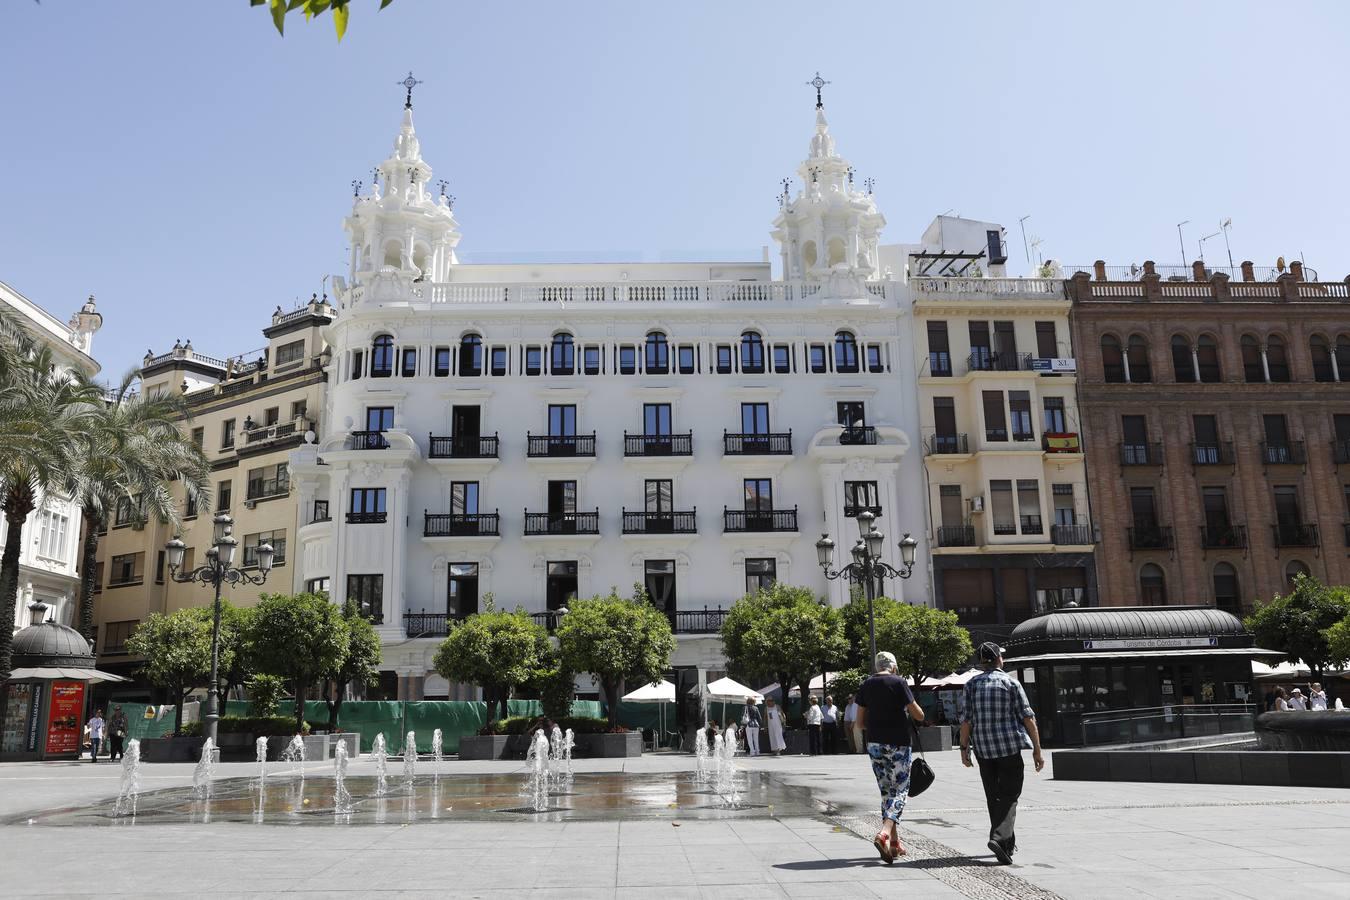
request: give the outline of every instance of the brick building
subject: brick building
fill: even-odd
[[[1097,560],[1102,605],[1210,603],[1240,614],[1282,590],[1299,571],[1336,584],[1350,580],[1350,282],[1306,281],[1299,262],[1283,273],[1261,273],[1245,262],[1234,279],[1196,263],[1189,279],[1162,277],[1150,261],[1136,280],[1117,280],[1099,260],[1092,274],[1077,271],[1068,282],[1078,369],[1079,400],[1093,518],[1101,529]]]

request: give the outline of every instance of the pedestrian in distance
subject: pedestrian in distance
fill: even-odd
[[[817,697],[811,695],[806,714],[806,722],[808,734],[809,755],[820,755],[822,748],[822,727],[823,715]]]
[[[1003,671],[1003,649],[993,642],[985,642],[977,649],[977,657],[983,671],[972,678],[965,687],[960,739],[961,761],[967,767],[972,767],[971,750],[977,757],[991,824],[988,846],[1001,864],[1010,864],[1016,850],[1015,827],[1016,811],[1024,780],[1023,749],[1032,749],[1035,772],[1042,772],[1044,763],[1035,714],[1020,683]]]
[[[784,728],[783,709],[771,698],[767,698],[764,716],[767,720],[767,724],[770,752],[776,755],[781,755],[786,746],[784,734]]]
[[[822,722],[823,752],[828,755],[832,755],[838,753],[838,727],[839,711],[833,702],[832,697],[827,695],[821,708]]]
[[[1320,683],[1311,683],[1310,688],[1308,701],[1310,710],[1327,710],[1328,706],[1327,696]]]
[[[844,724],[846,745],[850,753],[857,753],[862,751],[861,733],[857,727],[858,707],[856,695],[849,695],[844,712]]]
[[[1288,702],[1285,690],[1281,687],[1277,687],[1274,692],[1275,701],[1274,706],[1274,711],[1287,711],[1291,708]]]
[[[122,759],[127,729],[127,718],[120,705],[116,705],[108,723],[109,744],[110,748],[109,761]]]
[[[1307,711],[1307,704],[1300,688],[1294,687],[1290,693],[1287,703],[1288,710]]]
[[[98,756],[106,725],[102,709],[97,709],[94,716],[88,722],[91,747],[91,761],[96,763]]]
[[[898,837],[897,826],[908,797],[910,783],[912,722],[922,722],[925,714],[914,698],[906,680],[897,674],[897,663],[893,654],[882,650],[874,659],[874,674],[864,681],[857,695],[859,729],[864,729],[867,737],[866,748],[882,799],[882,828],[874,837],[874,843],[883,861],[889,865],[906,852]]]
[[[746,703],[742,718],[742,725],[745,733],[747,750],[748,754],[753,757],[760,755],[759,736],[761,725],[761,716],[754,697],[748,697]]]

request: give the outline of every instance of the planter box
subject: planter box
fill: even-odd
[[[580,734],[575,736],[576,745],[573,754],[580,757],[601,758],[641,758],[643,745],[641,732],[633,731],[628,733],[614,734]]]
[[[507,754],[508,744],[515,735],[491,735],[485,736],[468,735],[460,737],[459,750],[459,760],[495,760],[510,758]]]
[[[148,738],[140,741],[141,760],[147,762],[197,762],[200,758],[204,737],[176,736],[163,738]],[[216,751],[217,759],[219,758],[219,750]]]

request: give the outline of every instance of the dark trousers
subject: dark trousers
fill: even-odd
[[[123,737],[114,734],[109,737],[110,747],[109,759],[118,759],[123,757]]]
[[[825,723],[822,725],[824,749],[824,753],[829,754],[835,754],[837,751],[837,723]]]
[[[978,763],[985,793],[991,825],[990,840],[998,841],[1009,853],[1016,847],[1014,829],[1017,805],[1024,782],[1024,764],[1021,752],[1012,755],[990,759],[979,758]]]
[[[91,761],[96,762],[100,747],[101,738],[93,737],[95,738],[91,738]]]
[[[810,755],[819,755],[822,751],[822,729],[821,725],[807,725]]]

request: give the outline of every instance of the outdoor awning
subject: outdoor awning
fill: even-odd
[[[1005,668],[1015,668],[1028,663],[1051,662],[1109,662],[1123,659],[1211,657],[1217,656],[1254,657],[1283,657],[1282,652],[1257,648],[1204,648],[1200,649],[1164,649],[1140,651],[1090,651],[1071,653],[1057,653],[1005,658]]]
[[[663,679],[657,683],[645,685],[625,695],[620,699],[624,702],[643,703],[651,703],[674,702],[676,690],[675,685]]]
[[[727,677],[725,677],[705,685],[708,698],[714,701],[729,702],[744,702],[747,698],[751,697],[762,703],[763,695]],[[699,691],[696,685],[689,693],[695,694]]]
[[[924,682],[920,687],[940,690],[960,688],[983,670],[976,668],[959,674],[953,673],[941,678]]]
[[[91,682],[121,682],[129,680],[114,674],[91,668],[63,667],[53,667],[43,666],[12,669],[10,676],[11,680],[35,679],[40,680],[73,680]]]

